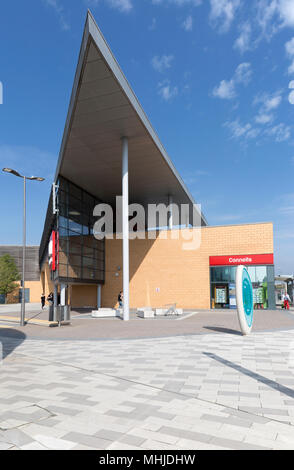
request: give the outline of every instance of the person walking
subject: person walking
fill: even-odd
[[[119,307],[122,308],[123,308],[123,293],[121,290],[118,296]]]
[[[44,309],[45,305],[45,295],[46,294],[42,293],[41,298],[41,303],[42,311]]]
[[[49,304],[49,321],[53,321],[54,315],[54,311],[53,307],[54,301],[54,296],[53,292],[50,292],[47,298],[47,300]]]
[[[290,308],[290,299],[291,301],[289,294],[286,292],[283,297],[284,308],[287,310],[291,309]]]

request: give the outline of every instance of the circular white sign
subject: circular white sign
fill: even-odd
[[[236,296],[238,317],[241,330],[243,335],[247,335],[251,333],[253,322],[253,292],[252,283],[248,272],[245,266],[241,265],[237,267],[236,274]]]

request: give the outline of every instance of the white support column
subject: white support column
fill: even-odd
[[[170,212],[169,210],[168,219],[168,229],[171,230],[173,229],[173,216],[172,209],[173,199],[171,195],[169,195],[168,198],[168,206],[171,207]]]
[[[122,139],[122,190],[123,206],[122,215],[123,237],[123,317],[124,321],[129,321],[129,190],[128,167],[128,138],[124,137]]]
[[[60,289],[60,304],[61,306],[65,306],[66,304],[66,290],[67,286],[65,284],[61,284]]]
[[[186,228],[189,228],[190,224],[189,216],[190,214],[190,210],[188,207],[188,210],[186,214]]]
[[[100,309],[101,307],[101,287],[100,283],[97,287],[97,309]]]

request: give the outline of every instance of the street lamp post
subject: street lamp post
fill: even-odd
[[[22,274],[22,295],[21,312],[20,325],[23,326],[25,325],[25,262],[26,240],[26,182],[27,180],[43,182],[45,178],[37,177],[33,177],[35,176],[30,177],[24,176],[12,169],[8,168],[3,168],[3,172],[12,174],[18,177],[23,179],[24,184],[23,211],[23,251]]]

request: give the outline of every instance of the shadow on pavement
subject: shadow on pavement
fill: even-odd
[[[240,331],[222,327],[217,327],[205,326],[202,328],[206,329],[222,333],[238,335],[238,336],[242,336],[242,333]]]
[[[7,329],[1,329],[0,334],[0,354],[2,348],[2,359],[4,359],[10,354],[26,339],[26,335],[22,332],[7,327]]]
[[[294,390],[282,385],[277,382],[267,378],[255,372],[250,371],[250,370],[223,358],[212,353],[203,352],[204,355],[219,362],[228,367],[230,367],[245,375],[246,375],[266,385],[267,386],[272,388],[294,399]]]

